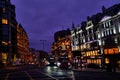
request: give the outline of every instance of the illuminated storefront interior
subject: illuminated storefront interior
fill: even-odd
[[[7,53],[2,53],[2,62],[5,64],[7,64]]]

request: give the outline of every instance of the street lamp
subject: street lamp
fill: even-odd
[[[47,40],[40,40],[42,42],[43,48],[43,52],[44,50],[44,45],[46,41]]]

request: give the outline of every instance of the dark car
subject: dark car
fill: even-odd
[[[70,69],[71,68],[71,64],[68,62],[62,62],[60,66],[60,68],[66,69]]]
[[[100,69],[100,66],[97,64],[93,63],[89,63],[88,65],[87,63],[87,68],[89,68]]]

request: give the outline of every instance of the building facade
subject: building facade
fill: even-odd
[[[16,28],[17,24],[15,10],[15,6],[10,3],[10,0],[0,0],[0,60],[5,64],[11,63],[13,61],[14,55],[18,52],[16,51],[17,49],[16,47],[17,45],[16,32],[17,34]]]
[[[17,52],[16,59],[17,59],[21,62],[25,62],[24,63],[28,62],[31,58],[30,59],[31,55],[29,51],[29,40],[26,32],[20,23],[18,26],[17,24]],[[17,60],[15,60],[15,61],[16,61]]]
[[[11,4],[10,0],[0,0],[0,61],[6,65],[9,64],[11,64],[17,61],[21,61],[25,60],[24,61],[28,60],[29,52],[29,43],[27,34],[21,25],[18,25],[17,21],[16,20],[15,5]]]
[[[102,48],[101,46],[103,56],[104,58],[104,62],[105,64],[109,63],[113,66],[115,66],[119,68],[120,68],[120,4],[113,6],[105,10],[104,12],[106,11],[105,15],[103,17],[99,23],[99,27],[101,39]]]
[[[109,63],[112,65],[110,66],[116,66],[114,67],[120,68],[120,35],[120,4],[117,4],[108,8],[102,7],[102,13],[98,13],[94,15],[90,16],[92,17],[87,17],[87,21],[81,23],[81,26],[78,26],[76,29],[73,24],[71,34],[71,39],[72,53],[74,57],[73,60],[76,63],[80,64],[81,66],[86,64],[87,63],[93,63],[97,64],[102,67]]]

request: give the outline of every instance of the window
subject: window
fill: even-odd
[[[92,36],[92,40],[94,40],[94,35],[90,35]]]
[[[88,40],[86,41],[90,41],[90,39],[88,35]]]
[[[109,26],[111,25],[110,21],[108,22]]]
[[[9,35],[9,31],[5,30],[3,30],[2,34],[3,32],[3,35]]]
[[[97,34],[94,33],[94,38],[96,41],[97,37]]]
[[[5,8],[3,8],[3,13],[5,13]]]
[[[114,30],[114,34],[116,34],[116,32],[115,28],[113,28]]]
[[[85,37],[83,40],[84,44],[85,42]]]
[[[85,40],[87,43],[88,41],[88,37],[86,35]]]
[[[87,30],[87,35],[89,35],[89,30]]]
[[[106,31],[104,31],[104,36],[106,36]]]
[[[113,29],[111,29],[111,33],[113,34]]]
[[[101,40],[98,41],[99,45],[100,47],[101,45]]]
[[[8,30],[9,28],[9,26],[7,25],[3,25],[3,30]]]
[[[114,42],[117,43],[118,43],[118,39],[116,38],[114,38]]]
[[[97,36],[97,38],[100,38],[100,33],[98,33]]]
[[[81,43],[83,43],[83,39],[81,39]]]
[[[2,24],[8,24],[8,20],[6,19],[2,19]]]
[[[110,21],[110,25],[113,25],[113,21]]]
[[[101,27],[104,28],[104,24],[102,24]],[[96,31],[97,31],[97,30],[96,29]]]
[[[104,29],[106,25],[105,26],[105,22],[103,25]]]
[[[102,44],[105,45],[105,41],[103,39]]]
[[[9,39],[9,36],[3,36],[3,40],[6,41],[10,40]]]
[[[109,24],[110,23],[106,22],[106,26],[108,29],[109,25]]]
[[[8,18],[8,15],[6,14],[2,14],[2,15],[4,18]]]
[[[109,30],[105,31],[107,32],[107,35],[109,35]]]
[[[107,27],[107,23],[105,21],[104,25],[105,23],[105,29]]]
[[[102,30],[102,37],[104,37],[104,32]]]

